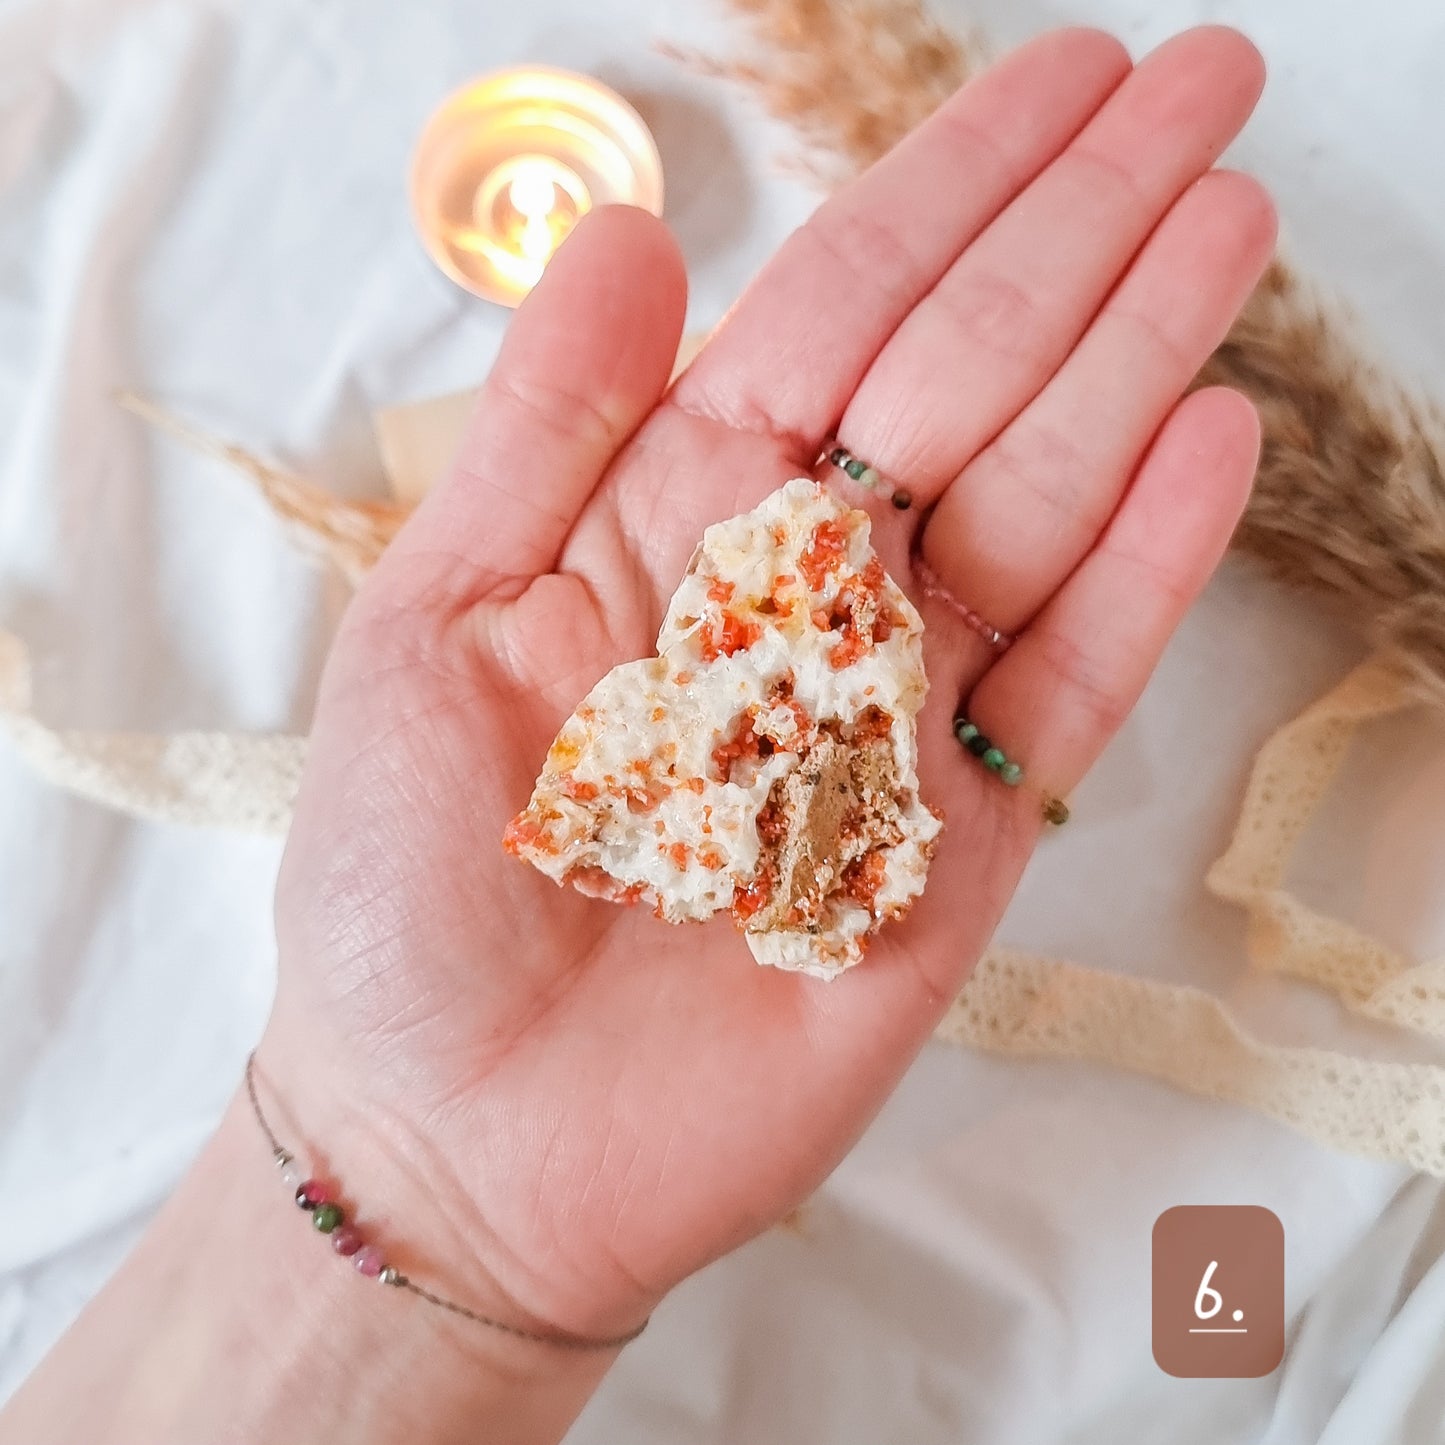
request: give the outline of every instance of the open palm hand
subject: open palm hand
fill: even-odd
[[[1002,787],[950,737],[958,701],[1049,791],[1066,795],[1126,715],[1182,613],[1215,566],[1245,500],[1258,446],[1253,408],[1226,390],[1181,396],[1249,293],[1273,246],[1273,210],[1255,182],[1209,168],[1251,110],[1262,80],[1258,55],[1235,33],[1211,28],[1179,37],[1133,69],[1118,43],[1088,30],[1044,36],[981,77],[790,238],[684,375],[665,390],[685,314],[683,265],[662,223],[621,207],[587,217],[515,318],[455,471],[421,507],[353,602],[329,662],[277,902],[282,982],[259,1064],[302,1129],[326,1140],[335,1170],[396,1212],[391,1248],[406,1270],[495,1290],[516,1319],[594,1335],[627,1329],[682,1276],[776,1220],[822,1180],[873,1116],[968,974],[1012,893],[1041,828],[1037,796]],[[885,926],[864,964],[831,983],[757,967],[728,919],[683,929],[558,888],[501,851],[503,826],[523,806],[556,728],[607,668],[651,652],[663,608],[703,530],[812,467],[833,433],[913,494],[911,511],[873,504],[875,545],[924,615],[931,697],[920,719],[921,793],[947,817],[927,892],[905,923]],[[920,586],[909,557],[921,554],[944,587],[1018,640],[999,655]],[[836,471],[828,480],[859,505],[865,495]]]

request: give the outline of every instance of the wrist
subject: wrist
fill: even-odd
[[[291,1176],[317,1180],[330,1194],[372,1257],[368,1263],[401,1273],[404,1283],[461,1307],[451,1313],[405,1289],[413,1306],[435,1310],[502,1367],[525,1366],[536,1356],[603,1352],[579,1347],[611,1341],[619,1347],[639,1332],[657,1299],[628,1278],[621,1289],[604,1288],[588,1275],[569,1270],[565,1253],[514,1227],[518,1216],[532,1216],[542,1201],[510,1183],[514,1174],[492,1149],[496,1140],[513,1140],[517,1131],[504,1124],[492,1131],[469,1109],[461,1119],[442,1106],[418,1118],[414,1087],[406,1087],[407,1107],[399,1110],[385,1085],[372,1091],[355,1080],[356,1071],[332,1063],[332,1051],[295,1048],[276,1019],[255,1053],[255,1087],[261,1118],[249,1118],[256,1152],[273,1174],[280,1198],[294,1198],[268,1153],[277,1144],[295,1156]],[[324,1254],[336,1240],[321,1235],[315,1242]],[[459,1316],[462,1310],[484,1316],[493,1326]],[[369,1078],[389,1071],[373,1067],[364,1071]],[[514,1228],[497,1228],[492,1213]],[[361,1254],[337,1264],[365,1262]]]
[[[255,1228],[269,1248],[268,1289],[250,1288],[243,1305],[252,1334],[265,1353],[264,1377],[297,1382],[299,1390],[279,1392],[273,1407],[278,1432],[305,1410],[310,1436],[384,1441],[448,1439],[484,1428],[489,1438],[531,1442],[560,1438],[614,1360],[616,1351],[577,1352],[526,1339],[454,1313],[355,1268],[355,1256],[341,1256],[283,1178],[241,1090],[216,1138],[218,1182],[246,1176]],[[296,1139],[296,1162],[317,1178],[338,1174],[340,1204],[381,1259],[449,1298],[506,1324],[518,1320],[518,1312],[464,1245],[450,1201],[384,1133],[347,1128],[343,1109],[314,1154]]]
[[[289,1196],[242,1092],[238,1092],[209,1144],[126,1263],[20,1391],[0,1422],[0,1440],[107,1442],[144,1439],[152,1445],[223,1438],[269,1441],[333,1438],[365,1445],[485,1438],[527,1444],[560,1439],[615,1357],[612,1352],[582,1353],[512,1338],[360,1274],[338,1255]],[[500,1297],[482,1308],[504,1309]]]
[[[251,1360],[255,1373],[243,1392],[252,1414],[242,1438],[354,1438],[368,1442],[445,1439],[468,1422],[482,1422],[512,1391],[525,1392],[568,1363],[506,1347],[508,1343],[362,1274],[315,1229],[311,1216],[296,1206],[241,1095],[233,1101],[214,1140],[183,1189],[182,1207],[213,1211],[225,1191],[234,1252],[248,1263],[242,1277],[227,1269],[221,1278],[233,1284],[223,1308],[232,1313],[232,1333]]]

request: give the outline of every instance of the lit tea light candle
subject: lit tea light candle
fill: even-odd
[[[612,90],[587,76],[530,66],[483,77],[450,96],[431,117],[416,147],[411,174],[411,202],[416,225],[428,252],[446,274],[475,294],[515,307],[539,279],[546,264],[576,222],[595,205],[622,201],[662,213],[661,163],[652,136],[636,111]]]

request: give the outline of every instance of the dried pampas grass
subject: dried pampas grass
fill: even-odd
[[[1276,260],[1197,384],[1228,383],[1252,397],[1261,412],[1265,441],[1254,492],[1233,544],[1284,582],[1308,590],[1352,623],[1373,646],[1401,657],[1434,700],[1445,702],[1445,427],[1439,414],[1367,361],[1338,314],[1324,308],[1283,262]],[[983,51],[972,37],[954,38],[934,25],[914,0],[729,0],[766,56],[757,61],[708,62],[705,70],[750,85],[767,111],[793,123],[806,146],[831,153],[859,171],[884,153],[978,68]]]
[[[945,31],[916,0],[728,0],[751,31],[753,56],[722,61],[667,45],[660,48],[697,73],[747,84],[770,115],[791,125],[804,143],[804,153],[793,164],[828,189],[871,164],[930,114],[984,62],[983,48],[972,35],[958,36]]]
[[[317,484],[267,462],[241,446],[218,439],[134,393],[118,392],[116,399],[122,407],[194,449],[228,464],[248,475],[277,514],[290,525],[305,545],[331,559],[354,586],[359,584],[404,522],[409,510],[392,504],[346,500]]]
[[[1198,381],[1234,385],[1255,400],[1264,422],[1264,447],[1254,494],[1233,544],[1291,586],[1305,588],[1349,620],[1373,646],[1401,656],[1434,700],[1445,702],[1445,427],[1436,413],[1368,363],[1342,323],[1319,304],[1285,264],[1276,260],[1232,331]],[[948,34],[913,0],[729,0],[751,33],[756,58],[720,61],[684,52],[671,52],[695,70],[745,84],[771,114],[793,126],[805,148],[801,168],[829,186],[868,166],[937,107],[984,59],[977,40]],[[346,501],[136,404],[132,407],[249,472],[278,511],[315,540],[354,581],[367,570],[406,515],[405,508]]]
[[[1433,702],[1445,703],[1445,423],[1436,409],[1416,398],[1366,359],[1342,316],[1314,299],[1307,284],[1277,260],[1266,274],[1229,336],[1202,371],[1197,384],[1229,384],[1251,396],[1261,413],[1264,438],[1260,466],[1248,508],[1232,542],[1236,550],[1258,559],[1277,579],[1315,594],[1353,625],[1376,649],[1404,661]]]

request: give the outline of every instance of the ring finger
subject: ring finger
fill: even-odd
[[[1238,173],[1216,172],[1203,177],[1172,209],[1058,373],[1006,428],[973,459],[939,500],[923,531],[922,556],[948,596],[963,599],[1004,633],[1017,633],[1086,556],[1107,523],[1162,421],[1226,333],[1272,253],[1275,236],[1274,206],[1257,182]]]

